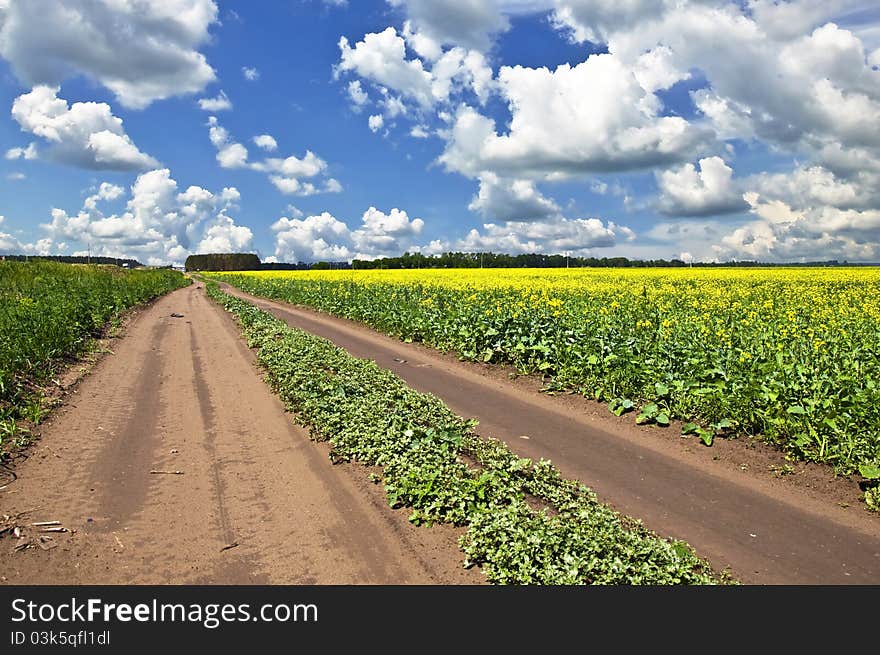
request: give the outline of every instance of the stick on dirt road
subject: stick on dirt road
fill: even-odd
[[[312,443],[266,386],[231,318],[193,286],[160,299],[134,317],[121,341],[78,386],[73,402],[50,418],[30,458],[18,467],[18,479],[0,493],[0,514],[12,515],[37,507],[21,521],[26,538],[29,524],[51,519],[71,530],[53,537],[58,547],[13,549],[16,539],[0,539],[0,571],[8,583],[19,584],[308,584],[383,583],[464,584],[484,582],[480,571],[462,569],[463,554],[457,549],[458,530],[443,526],[428,529],[409,524],[406,512],[390,510],[380,486],[369,483],[366,470],[352,465],[330,465],[325,445]],[[49,447],[61,457],[43,456]]]

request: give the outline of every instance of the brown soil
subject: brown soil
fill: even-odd
[[[632,416],[613,417],[604,406],[575,395],[550,395],[540,392],[542,382],[534,378],[512,379],[509,369],[461,362],[457,358],[414,344],[405,344],[356,323],[303,308],[251,296],[223,285],[225,290],[248,299],[293,326],[326,337],[358,357],[369,358],[400,376],[416,389],[438,396],[460,415],[480,420],[479,433],[505,440],[520,456],[551,459],[566,476],[582,480],[617,510],[640,519],[658,533],[688,541],[719,570],[727,568],[741,581],[758,584],[880,584],[880,517],[865,510],[856,480],[836,477],[828,467],[790,462],[770,446],[744,439],[717,440],[712,448],[703,447],[695,438],[681,439],[676,425],[666,429],[635,426]]]
[[[353,465],[330,465],[326,446],[309,441],[306,431],[297,427],[263,381],[231,318],[194,286],[168,295],[136,315],[105,357],[67,394],[67,404],[52,415],[26,460],[17,464],[17,478],[0,491],[0,582],[19,584],[197,584],[280,583],[301,584],[394,583],[467,584],[484,582],[478,569],[464,570],[456,539],[462,531],[448,527],[416,527],[407,522],[407,512],[390,510],[380,486],[369,482],[367,469]],[[57,520],[67,532],[43,532],[31,523]]]

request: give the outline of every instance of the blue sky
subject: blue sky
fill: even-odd
[[[0,0],[0,149],[0,253],[63,254],[82,252],[134,257],[149,263],[179,263],[190,253],[246,249],[280,261],[338,260],[448,250],[563,253],[641,258],[880,261],[880,9],[856,0],[730,1],[490,0],[315,0],[255,3],[214,0]]]

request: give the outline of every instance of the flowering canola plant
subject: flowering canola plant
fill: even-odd
[[[637,422],[669,425],[671,418],[684,421],[683,433],[697,435],[708,445],[719,435],[742,434],[759,436],[798,458],[830,463],[842,474],[860,470],[869,478],[880,462],[880,269],[864,268],[707,269],[473,269],[459,270],[281,271],[215,274],[220,279],[251,293],[303,305],[362,322],[401,339],[459,353],[463,359],[513,365],[521,374],[540,373],[551,378],[553,387],[572,389],[608,403],[614,413],[637,412]]]

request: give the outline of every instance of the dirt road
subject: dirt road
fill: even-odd
[[[357,324],[301,308],[250,296],[223,285],[224,290],[248,299],[293,326],[326,337],[358,357],[371,359],[405,379],[413,388],[439,396],[458,414],[480,420],[479,433],[505,440],[521,456],[551,459],[566,476],[580,479],[618,510],[638,518],[661,534],[686,540],[719,569],[727,567],[743,582],[763,584],[880,584],[880,520],[858,507],[857,495],[841,506],[820,486],[809,493],[763,475],[745,473],[746,463],[716,462],[721,456],[747,458],[747,443],[722,443],[712,450],[699,447],[690,452],[678,443],[656,438],[657,428],[635,428],[630,418],[615,422],[590,410],[582,398],[547,396],[418,345],[405,344]],[[818,468],[820,477],[831,477],[826,469]],[[837,488],[828,480],[828,489]]]
[[[0,539],[0,573],[4,583],[30,584],[141,583],[205,584],[479,583],[484,581],[479,570],[463,570],[456,540],[461,531],[446,527],[417,528],[408,523],[406,511],[390,511],[381,488],[368,482],[366,469],[348,465],[331,466],[325,446],[310,442],[305,431],[294,426],[279,401],[265,385],[231,318],[194,286],[162,298],[136,316],[114,348],[80,384],[67,405],[52,417],[29,459],[17,467],[18,479],[0,492],[0,514],[25,513],[18,520],[35,546],[14,552],[15,538]],[[53,539],[38,546],[39,536],[31,522],[59,521],[72,532],[46,534]]]

